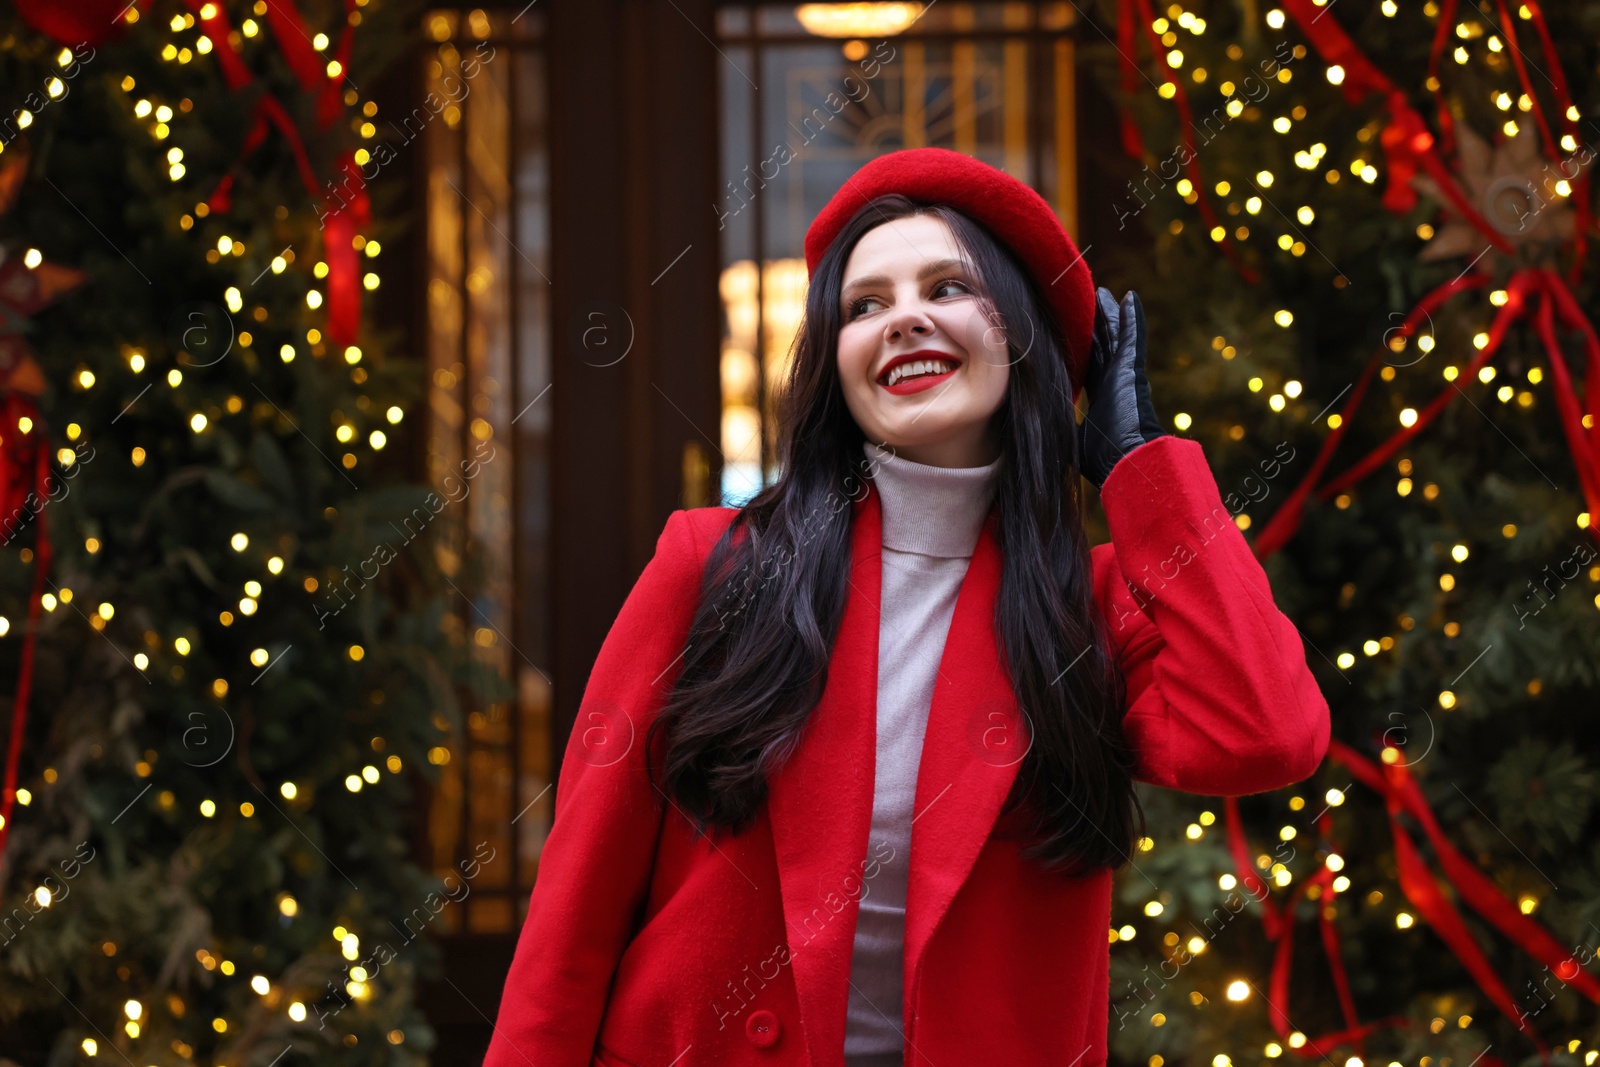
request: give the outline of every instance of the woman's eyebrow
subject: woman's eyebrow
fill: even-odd
[[[919,280],[934,274],[965,269],[965,264],[960,260],[948,258],[927,263],[920,269],[917,276]],[[891,284],[893,279],[881,274],[858,278],[847,284],[842,292],[847,294],[859,288],[870,287]]]

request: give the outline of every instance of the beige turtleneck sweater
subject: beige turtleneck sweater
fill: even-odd
[[[876,871],[864,884],[854,941],[844,1053],[847,1067],[900,1067],[903,1044],[902,995],[905,900],[916,777],[938,668],[959,591],[993,498],[1000,458],[983,467],[945,468],[913,462],[869,442],[864,443],[865,457],[875,468],[871,476],[880,497],[882,520],[882,573],[876,719],[875,782],[867,871]]]

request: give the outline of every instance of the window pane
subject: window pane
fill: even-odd
[[[464,721],[433,757],[441,776],[430,806],[428,836],[433,873],[459,883],[464,862],[477,861],[471,892],[435,920],[448,932],[513,933],[520,922],[551,816],[550,689],[547,670],[550,405],[543,395],[550,382],[547,187],[540,12],[525,10],[438,9],[423,16],[430,47],[423,59],[426,104],[404,120],[407,133],[425,155],[429,395],[428,475],[443,506],[417,548],[434,551],[453,595],[447,624],[465,635],[475,653],[475,688],[460,693]]]

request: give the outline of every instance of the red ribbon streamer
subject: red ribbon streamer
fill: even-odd
[[[326,128],[338,117],[342,109],[339,80],[327,74],[326,65],[312,46],[312,38],[292,0],[266,0],[268,10],[266,16],[282,49],[285,59],[306,93],[319,95],[317,110],[319,124]],[[349,20],[356,7],[355,0],[344,0],[346,18],[334,60],[339,63],[341,72],[347,70],[353,41],[353,25]]]
[[[1571,985],[1592,1001],[1600,1004],[1600,980],[1582,969],[1572,952],[1565,948],[1540,925],[1522,913],[1519,907],[1449,841],[1404,761],[1380,766],[1336,739],[1330,744],[1330,757],[1348,769],[1355,778],[1384,797],[1396,834],[1405,835],[1397,817],[1404,812],[1417,820],[1457,896],[1536,959],[1548,966],[1566,984]],[[1500,981],[1491,971],[1480,982],[1487,992]],[[1501,1003],[1502,1010],[1524,1027],[1517,1013]],[[1404,841],[1416,857],[1415,847],[1407,836]]]
[[[1559,146],[1550,129],[1543,107],[1527,73],[1525,56],[1517,41],[1516,30],[1503,0],[1496,0],[1502,30],[1524,94],[1528,97],[1551,161],[1559,165],[1561,160]],[[1573,200],[1576,215],[1575,230],[1575,254],[1571,278],[1576,284],[1585,256],[1591,214],[1588,192],[1588,174],[1585,170],[1579,177]],[[1576,141],[1577,124],[1568,111],[1572,103],[1559,62],[1555,62],[1551,79],[1558,108],[1564,123],[1564,131]],[[1530,16],[1538,31],[1547,56],[1555,57],[1556,53],[1548,34],[1548,28],[1536,3],[1529,5]]]
[[[1285,502],[1252,543],[1257,557],[1263,559],[1283,546],[1298,528],[1305,500],[1330,460],[1333,453],[1353,422],[1352,417],[1389,349],[1380,347],[1372,356],[1356,383],[1341,413],[1339,426],[1328,435],[1305,478],[1288,496]],[[1487,284],[1487,279],[1480,275],[1466,275],[1434,289],[1424,297],[1394,332],[1401,337],[1411,337],[1423,321],[1431,318],[1432,313],[1455,293]]]
[[[1600,341],[1590,320],[1580,309],[1567,284],[1551,272],[1546,272],[1548,294],[1554,299],[1565,323],[1583,333],[1587,352],[1589,370],[1587,374],[1587,405],[1592,418],[1587,435],[1589,453],[1600,458],[1600,373]],[[1577,428],[1577,434],[1584,435],[1581,423]],[[1596,458],[1596,470],[1600,472],[1600,459]],[[1591,510],[1592,516],[1598,513]]]
[[[35,658],[35,649],[44,583],[53,553],[46,518],[50,469],[50,451],[40,443],[43,439],[42,420],[33,404],[13,394],[3,401],[5,425],[15,428],[22,417],[32,418],[35,424],[28,441],[19,450],[24,458],[22,462],[33,467],[33,495],[38,504],[34,552],[34,574],[28,609],[27,625],[21,655],[5,764],[3,789],[0,793],[0,869],[3,865],[15,805],[20,758],[24,740]],[[14,533],[7,521],[6,536]]]
[[[359,254],[353,243],[359,229],[370,223],[369,202],[360,168],[355,162],[353,153],[346,153],[339,163],[339,173],[343,176],[342,188],[353,190],[352,204],[346,205],[341,199],[339,207],[325,217],[324,252],[329,268],[327,285],[329,308],[327,328],[330,340],[337,345],[352,344],[359,334],[360,280]],[[330,193],[330,203],[337,199],[337,194]]]
[[[1173,95],[1178,108],[1186,154],[1185,173],[1193,186],[1202,219],[1210,231],[1222,228],[1223,236],[1218,243],[1224,254],[1247,283],[1254,284],[1260,279],[1257,273],[1242,262],[1226,228],[1221,226],[1206,193],[1193,136],[1194,125],[1186,91],[1169,66],[1158,61],[1157,66],[1165,82],[1173,87]],[[1138,71],[1135,57],[1135,14],[1127,2],[1119,5],[1119,40],[1126,43],[1118,48],[1123,62],[1123,88],[1130,93],[1137,88]],[[1132,0],[1138,7],[1137,18],[1141,21],[1154,57],[1158,60],[1164,49],[1153,28],[1154,16],[1148,0]],[[1131,129],[1131,120],[1124,114],[1123,129],[1123,145],[1136,159],[1142,159],[1142,146],[1136,126]]]
[[[1439,142],[1444,153],[1453,154],[1455,150],[1454,119],[1443,93],[1442,82],[1439,77],[1440,61],[1449,39],[1450,30],[1455,24],[1456,0],[1443,0],[1430,53],[1428,74],[1440,130]]]
[[[1124,61],[1121,65],[1121,88],[1125,97],[1130,98],[1137,92],[1140,74],[1134,58],[1137,52],[1137,31],[1131,2],[1125,2],[1119,6],[1117,50]],[[1141,133],[1129,110],[1125,108],[1120,111],[1121,136],[1125,153],[1135,160],[1143,160],[1144,151]]]
[[[206,201],[211,210],[223,212],[230,210],[232,184],[245,159],[264,141],[269,125],[276,126],[290,145],[304,186],[323,210],[318,213],[324,224],[324,258],[328,265],[327,292],[327,338],[337,348],[352,344],[359,338],[361,294],[360,265],[352,243],[359,227],[370,225],[370,199],[351,152],[344,153],[337,165],[338,189],[351,193],[351,203],[344,202],[333,181],[321,186],[309,159],[302,137],[282,103],[265,91],[257,102],[253,122],[237,162]],[[286,62],[304,92],[316,95],[317,124],[325,130],[342,114],[341,82],[353,48],[355,0],[344,0],[346,16],[336,52],[340,75],[331,77],[326,64],[314,48],[304,22],[292,0],[267,0],[267,19]],[[221,5],[199,0],[186,0],[211,42],[229,88],[237,91],[255,80],[232,42],[230,27]]]

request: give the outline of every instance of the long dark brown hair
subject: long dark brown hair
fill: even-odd
[[[1000,657],[1033,737],[1004,810],[1025,807],[1030,841],[1025,854],[1050,868],[1076,873],[1126,862],[1144,824],[1131,779],[1132,758],[1120,724],[1126,692],[1093,594],[1090,549],[1083,527],[1072,390],[1055,316],[1013,254],[979,223],[955,209],[890,194],[867,203],[842,230],[817,265],[779,406],[781,477],[742,507],[709,555],[679,675],[647,738],[652,778],[660,762],[659,787],[693,818],[701,832],[748,829],[766,798],[768,776],[784,765],[824,689],[833,644],[844,612],[850,563],[851,499],[863,490],[864,435],[847,409],[837,366],[841,287],[847,259],[862,234],[884,222],[918,213],[944,220],[977,277],[984,314],[1003,329],[1011,362],[1007,394],[988,427],[1003,456],[995,495],[1003,566],[994,619]]]

